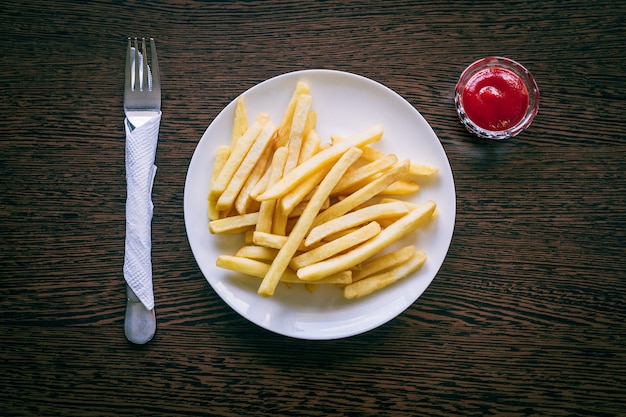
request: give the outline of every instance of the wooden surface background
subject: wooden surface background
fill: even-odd
[[[626,414],[626,247],[626,136],[626,4],[618,1],[332,2],[92,1],[5,1],[0,4],[0,220],[0,414],[4,416],[199,416],[327,416],[456,415],[613,416]],[[450,159],[457,191],[457,223],[449,254],[434,282],[417,302],[390,323],[363,335],[335,341],[310,342],[277,336],[244,320],[223,303],[201,275],[187,242],[183,216],[183,190],[188,164],[203,131],[226,104],[251,86],[281,73],[310,68],[338,69],[367,76],[395,90],[419,110],[437,133]],[[159,169],[154,187],[153,259],[158,325],[156,337],[146,346],[131,345],[123,335],[125,300],[122,273],[125,227],[124,129],[122,104],[124,51],[128,35],[156,37],[163,82],[163,117],[156,161]],[[514,140],[501,143],[476,140],[460,126],[453,105],[453,87],[462,70],[476,59],[495,53],[523,62],[536,77],[542,95],[540,111],[530,129]]]

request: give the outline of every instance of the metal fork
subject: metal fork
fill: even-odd
[[[128,42],[126,58],[124,96],[124,112],[133,129],[138,128],[159,114],[161,106],[161,95],[160,76],[154,38],[149,38],[150,55],[146,47],[146,39],[128,38]],[[148,311],[137,296],[127,284],[126,287],[127,304],[124,328],[126,336],[132,343],[143,344],[152,339],[156,329],[156,318],[154,309]]]
[[[140,126],[160,111],[161,105],[161,94],[160,77],[155,42],[153,38],[149,38],[150,50],[150,61],[148,64],[148,55],[146,47],[146,39],[142,38],[140,43],[141,47],[141,52],[139,48],[139,40],[129,38],[127,48],[125,76],[124,103],[124,110],[126,115],[132,124],[136,127]]]

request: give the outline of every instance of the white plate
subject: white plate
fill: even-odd
[[[410,200],[417,202],[433,199],[438,204],[438,217],[431,224],[406,238],[396,246],[412,244],[426,252],[428,258],[424,266],[411,276],[366,298],[350,301],[343,299],[341,290],[334,286],[321,286],[312,294],[298,284],[290,287],[279,285],[273,298],[263,298],[256,293],[260,280],[241,276],[215,266],[218,254],[233,254],[243,243],[241,238],[233,236],[211,235],[208,230],[207,207],[207,193],[216,147],[229,143],[235,105],[235,101],[231,102],[208,127],[197,146],[189,166],[184,193],[184,215],[189,242],[200,269],[216,293],[239,314],[259,326],[282,335],[304,339],[336,339],[363,333],[379,326],[394,318],[418,299],[435,277],[444,260],[450,244],[454,228],[456,204],[453,177],[447,157],[436,135],[422,116],[403,98],[385,86],[364,77],[344,72],[325,70],[308,70],[284,74],[265,81],[244,92],[249,120],[253,120],[259,112],[269,113],[272,120],[278,124],[298,80],[309,84],[313,100],[312,108],[317,112],[317,128],[323,140],[327,140],[332,133],[346,136],[380,122],[385,130],[383,137],[374,147],[416,161],[435,165],[441,168],[436,180],[424,183],[420,191]]]

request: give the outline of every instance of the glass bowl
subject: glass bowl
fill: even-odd
[[[532,74],[523,66],[516,61],[503,57],[491,56],[479,60],[468,66],[461,75],[456,85],[455,92],[455,106],[461,122],[470,133],[482,138],[500,140],[512,138],[529,127],[538,111],[539,105],[539,89]]]

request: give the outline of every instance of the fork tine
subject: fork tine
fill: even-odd
[[[141,84],[141,91],[147,91],[151,90],[150,87],[150,74],[148,68],[148,57],[146,49],[146,45],[145,38],[142,38],[141,45],[142,49],[141,50],[142,59],[141,57],[141,71],[142,75]]]
[[[140,74],[139,57],[138,40],[136,37],[134,40],[134,81],[132,90],[135,91],[140,91],[141,89],[141,81]]]
[[[158,63],[157,54],[154,38],[150,38],[151,61],[152,79],[152,85],[151,87],[153,91],[160,92],[160,75]]]
[[[132,69],[133,71],[131,52],[132,52],[131,45],[131,39],[129,36],[128,40],[126,56],[125,79],[125,91],[131,91],[132,87]]]

